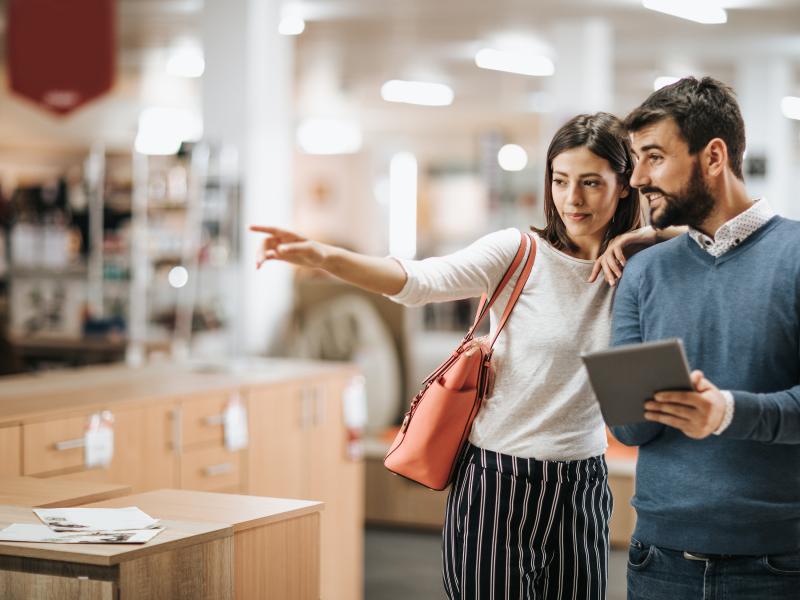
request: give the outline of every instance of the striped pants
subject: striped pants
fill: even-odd
[[[604,600],[606,592],[608,555],[608,529],[612,500],[607,483],[607,468],[603,456],[583,460],[560,462],[520,458],[484,450],[470,445],[466,449],[448,497],[446,518],[443,533],[443,577],[446,593],[451,600],[543,600]]]

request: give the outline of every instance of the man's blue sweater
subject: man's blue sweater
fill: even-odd
[[[716,259],[702,249],[686,234],[641,252],[628,263],[616,295],[613,314],[613,345],[617,345],[682,337],[691,369],[701,369],[712,384],[733,393],[735,406],[733,422],[720,436],[714,435],[694,441],[675,428],[649,422],[612,429],[622,443],[640,446],[633,504],[637,512],[636,539],[648,544],[701,553],[753,555],[791,551],[800,548],[800,223],[775,216],[736,247]]]

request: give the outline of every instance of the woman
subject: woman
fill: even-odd
[[[538,250],[533,271],[495,348],[496,384],[475,420],[468,448],[449,493],[443,539],[443,579],[449,598],[605,598],[607,575],[608,527],[612,501],[607,483],[605,427],[580,360],[580,353],[605,348],[609,343],[612,288],[600,282],[590,283],[602,269],[610,283],[617,267],[613,249],[605,254],[611,240],[640,226],[639,195],[627,184],[634,164],[618,119],[606,113],[576,116],[556,133],[548,149],[545,176],[545,228],[534,230]],[[270,226],[250,229],[267,234],[258,266],[271,259],[320,268],[344,280],[409,306],[473,297],[493,291],[519,248],[520,231],[508,229],[487,235],[465,249],[450,255],[418,261],[369,257],[325,245]],[[513,287],[512,279],[491,311],[493,329]]]

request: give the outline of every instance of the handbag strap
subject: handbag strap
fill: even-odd
[[[464,339],[466,342],[473,337],[475,331],[480,325],[486,315],[514,274],[522,261],[527,250],[528,245],[531,241],[528,235],[521,233],[520,245],[514,258],[504,274],[491,297],[487,303],[487,293],[482,294],[473,324]]]
[[[491,358],[492,349],[497,337],[507,321],[514,306],[520,295],[533,267],[536,251],[536,244],[530,234],[521,234],[522,237],[519,250],[488,303],[486,301],[486,294],[483,294],[474,324],[457,348],[446,361],[437,367],[423,382],[423,389],[417,394],[418,399],[430,382],[434,380],[446,370],[464,349],[466,343],[473,337],[475,329],[479,326],[483,319],[519,266],[529,246],[530,251],[506,307],[497,330],[491,343],[487,358]]]
[[[514,307],[522,292],[532,270],[535,260],[537,246],[534,240],[529,233],[524,236],[528,237],[530,242],[530,250],[525,264],[519,276],[494,335],[489,346],[488,359],[492,354],[494,345],[498,336],[504,327]]]

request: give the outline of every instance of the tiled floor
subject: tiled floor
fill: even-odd
[[[446,600],[441,583],[440,562],[440,538],[438,534],[371,528],[366,530],[365,547],[365,600]],[[613,551],[610,559],[608,600],[624,600],[626,592],[625,585],[626,552]]]

